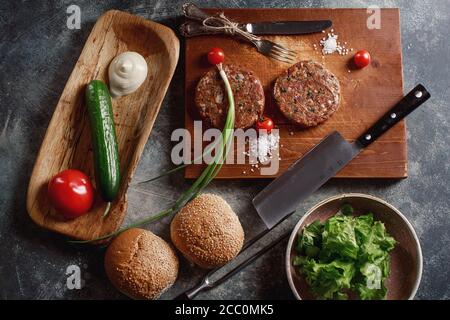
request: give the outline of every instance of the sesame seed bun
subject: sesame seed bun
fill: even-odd
[[[209,269],[221,266],[233,259],[239,252],[243,246],[244,238],[244,232],[238,218],[226,201],[217,195],[209,194],[203,194],[194,199],[181,209],[171,222],[171,238],[173,243],[183,254],[186,258],[201,267]]]
[[[136,299],[156,299],[166,290],[174,284],[178,274],[179,264],[178,259],[174,251],[170,245],[162,239],[151,232],[141,229],[133,228],[122,233],[114,239],[107,249],[105,257],[105,268],[107,276],[115,287],[120,291],[131,298]]]

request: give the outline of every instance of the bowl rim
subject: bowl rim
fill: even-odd
[[[356,197],[368,199],[379,202],[392,210],[404,221],[413,237],[416,244],[417,256],[417,276],[412,290],[408,300],[414,299],[419,287],[421,281],[423,268],[423,260],[422,251],[419,239],[412,225],[408,220],[397,208],[380,198],[368,194],[358,193],[346,193],[329,197],[321,201],[312,207],[302,216],[293,229],[288,242],[285,255],[285,266],[287,278],[290,288],[297,300],[303,300],[300,296],[294,284],[291,269],[291,252],[294,241],[300,227],[307,217],[318,208],[329,202],[340,199],[351,197]]]

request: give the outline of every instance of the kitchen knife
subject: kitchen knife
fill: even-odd
[[[352,143],[347,142],[337,131],[332,132],[317,145],[292,165],[279,177],[272,182],[253,199],[253,204],[268,229],[271,229],[294,212],[302,200],[306,198],[342,169],[366,147],[428,99],[430,95],[423,85],[419,84],[384,115],[370,128]]]
[[[236,24],[240,29],[256,35],[265,34],[269,35],[278,34],[290,35],[295,34],[306,34],[320,32],[332,26],[332,21],[328,20],[319,20],[315,21],[279,21]],[[222,29],[214,30],[209,29],[202,24],[207,19],[214,17],[207,13],[192,3],[185,3],[183,6],[183,12],[185,17],[195,21],[188,21],[182,24],[180,28],[182,34],[189,37],[193,36],[216,33],[223,33]],[[217,22],[211,21],[213,25]],[[220,23],[216,26],[222,26]]]
[[[332,20],[317,20],[315,21],[290,21],[268,22],[247,23],[238,25],[240,29],[256,35],[272,35],[276,34],[283,35],[306,34],[320,32],[332,26]]]
[[[268,228],[248,241],[239,255],[269,232],[273,228],[294,213],[300,202],[305,199],[348,164],[362,149],[370,144],[431,97],[424,86],[419,84],[384,115],[370,128],[352,143],[347,142],[338,132],[334,131],[326,137],[317,145],[301,158],[288,168],[286,172],[272,182],[253,199],[253,203],[258,213]],[[212,270],[203,277],[199,284],[175,297],[178,300],[191,300],[200,292],[216,287],[230,278],[290,235],[290,231],[244,259],[226,273],[214,279],[214,277],[220,268]]]
[[[243,30],[251,33],[255,35],[273,35],[277,34],[282,35],[309,34],[308,33],[320,32],[326,28],[331,26],[332,22],[328,20],[320,20],[316,21],[297,21],[275,22],[248,23],[242,24],[238,24],[237,27]],[[194,21],[187,21],[180,26],[180,33],[186,37],[191,37],[203,35],[220,34],[227,33],[222,29],[212,29],[203,25],[202,23]]]

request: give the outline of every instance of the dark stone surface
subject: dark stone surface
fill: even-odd
[[[0,1],[0,189],[0,284],[0,299],[80,299],[125,298],[110,285],[103,272],[103,249],[71,246],[60,237],[39,228],[31,221],[26,212],[26,191],[33,164],[48,123],[64,86],[96,19],[107,9],[117,8],[176,28],[180,21],[180,1],[8,1]],[[433,94],[427,105],[410,116],[408,122],[409,178],[401,181],[346,180],[330,181],[304,203],[298,212],[304,211],[323,198],[346,192],[359,192],[372,194],[383,198],[401,210],[413,224],[421,241],[424,257],[424,269],[422,281],[416,299],[450,299],[450,242],[449,227],[450,188],[449,184],[450,168],[448,147],[450,143],[448,103],[450,99],[449,86],[449,57],[448,28],[450,24],[449,2],[440,0],[430,1],[279,1],[201,1],[202,6],[263,7],[363,7],[377,3],[383,7],[401,7],[401,14],[405,91],[421,81]],[[293,299],[284,272],[284,244],[281,244],[219,288],[203,294],[199,298],[276,299]],[[137,181],[170,167],[169,155],[171,146],[168,138],[172,130],[183,125],[182,120],[178,115],[183,109],[183,68],[180,62],[135,176]],[[132,186],[129,191],[130,205],[127,222],[164,207],[187,186],[180,175],[143,186]],[[248,235],[252,233],[255,215],[250,206],[250,199],[266,185],[266,181],[221,181],[212,183],[208,191],[220,193],[232,206],[240,217]],[[170,298],[196,281],[203,272],[182,260],[180,280],[163,298]],[[84,285],[81,290],[67,290],[65,269],[72,264],[81,266]],[[82,22],[80,30],[69,30],[66,26],[66,8],[73,3],[81,6]],[[148,227],[167,239],[169,218]],[[297,215],[280,229],[289,229],[296,223]],[[272,238],[284,230],[273,230]]]

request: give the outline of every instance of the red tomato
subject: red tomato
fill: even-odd
[[[274,122],[269,117],[263,116],[261,117],[260,117],[256,123],[256,127],[258,130],[263,129],[267,130],[267,133],[271,133],[271,131],[274,127]]]
[[[354,61],[355,65],[359,68],[363,68],[370,64],[371,56],[370,58],[370,53],[366,50],[359,50],[354,56]]]
[[[89,211],[92,206],[94,199],[94,189],[88,177],[82,172],[77,170],[69,169],[59,173],[52,178],[48,185],[48,194],[50,201],[56,210],[62,214],[65,218],[72,219],[82,215]]]
[[[225,57],[223,50],[220,48],[214,48],[209,52],[207,57],[209,62],[214,65],[215,65],[219,64],[223,62]]]

